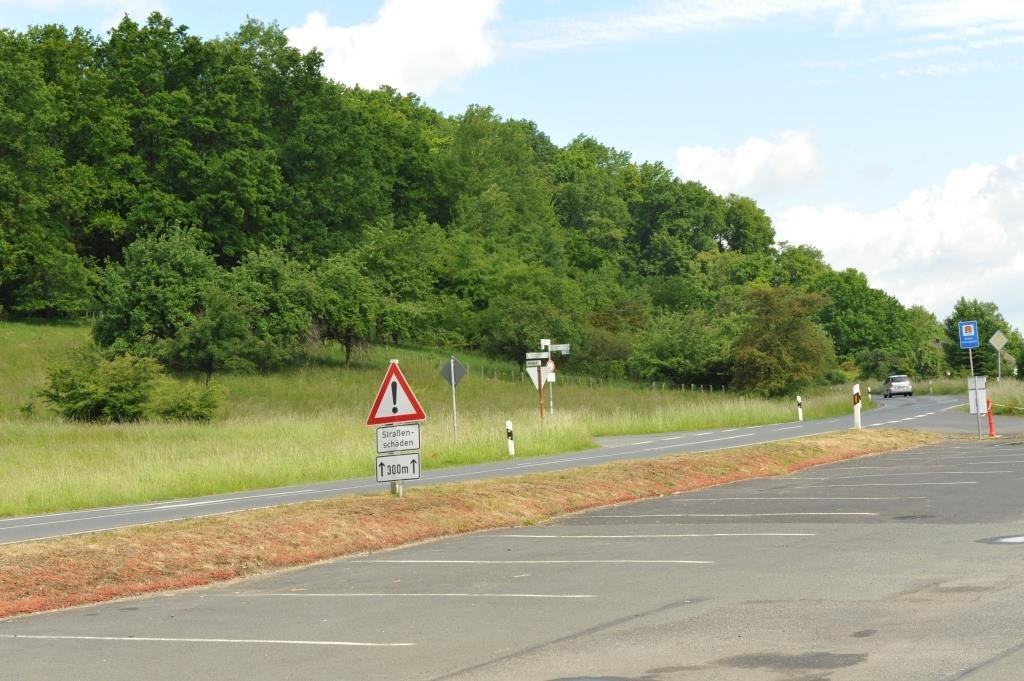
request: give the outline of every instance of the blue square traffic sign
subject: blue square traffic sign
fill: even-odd
[[[958,323],[959,331],[959,341],[961,349],[971,349],[978,348],[980,344],[980,338],[976,321],[962,321]]]

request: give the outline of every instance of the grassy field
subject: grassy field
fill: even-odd
[[[573,375],[570,362],[563,363],[555,389],[555,413],[539,420],[536,391],[515,365],[456,353],[470,371],[457,388],[459,434],[454,439],[450,388],[437,371],[448,355],[422,350],[375,348],[359,351],[351,368],[345,369],[338,349],[319,350],[311,364],[268,375],[227,375],[214,378],[227,395],[217,419],[209,424],[152,421],[136,424],[103,426],[63,422],[36,396],[45,381],[46,368],[66,355],[69,349],[88,340],[88,327],[0,323],[0,377],[0,516],[40,513],[372,475],[375,447],[374,429],[363,425],[390,358],[396,358],[428,415],[421,430],[423,466],[433,468],[506,458],[505,420],[514,421],[517,455],[525,457],[589,448],[595,436],[761,424],[796,420],[793,399],[763,400],[721,392],[607,383]],[[804,394],[806,419],[849,413],[849,387]]]

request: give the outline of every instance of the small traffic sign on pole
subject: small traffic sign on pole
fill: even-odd
[[[444,363],[441,368],[440,373],[451,386],[451,390],[453,417],[453,439],[457,442],[458,432],[458,424],[456,394],[455,387],[461,380],[466,373],[466,368],[452,355],[448,362]]]
[[[980,338],[976,321],[960,321],[958,324],[960,349],[973,349],[980,347]]]
[[[392,359],[370,411],[367,421],[367,425],[380,425],[408,421],[419,421],[426,419],[426,414],[413,393],[399,367],[397,359]]]
[[[408,453],[385,455],[376,457],[376,470],[377,482],[396,482],[420,478],[420,452],[415,452]]]
[[[1008,341],[1007,337],[1001,330],[997,330],[989,340],[989,344],[997,351],[997,381],[1001,381],[1001,358],[1002,350]]]

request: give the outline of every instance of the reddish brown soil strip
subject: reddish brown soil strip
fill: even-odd
[[[178,588],[198,586],[454,534],[535,523],[567,513],[750,478],[785,474],[815,465],[937,442],[940,436],[910,431],[872,431],[840,433],[698,455],[687,455],[494,480],[443,485],[408,490],[404,500],[383,494],[339,499],[0,547],[0,617],[36,612]]]

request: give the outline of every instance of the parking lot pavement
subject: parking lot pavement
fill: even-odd
[[[1018,681],[1024,588],[1021,577],[1024,525],[1024,446],[1010,442],[967,442],[826,465],[784,477],[757,479],[574,515],[552,523],[480,533],[342,560],[222,586],[1,621],[0,646],[5,672],[15,679],[293,679],[553,681],[558,679],[739,680],[884,679]]]

